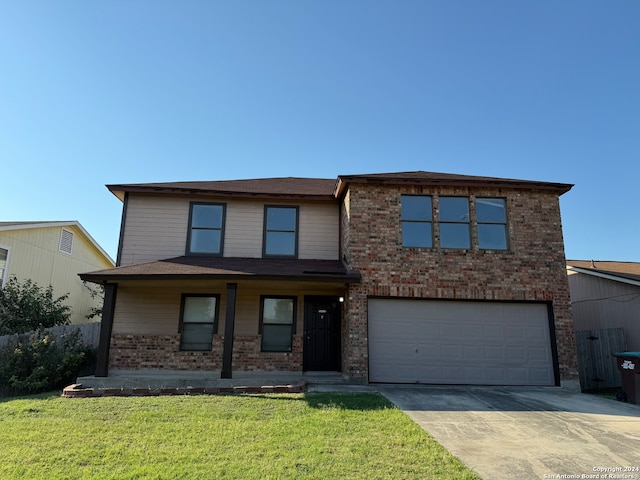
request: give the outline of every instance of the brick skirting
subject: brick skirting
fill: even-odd
[[[113,334],[111,338],[109,367],[113,369],[130,370],[152,369],[196,371],[201,370],[221,370],[222,362],[224,335],[214,335],[212,351],[201,352],[180,350],[180,335],[126,334]],[[236,335],[234,339],[233,358],[232,362],[234,371],[301,371],[303,359],[303,340],[301,335],[293,336],[292,352],[261,352],[261,335]]]

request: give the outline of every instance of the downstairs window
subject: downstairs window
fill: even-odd
[[[296,312],[296,297],[273,297],[261,296],[261,314],[259,331],[262,335],[261,351],[266,352],[292,352],[292,337],[295,332]]]
[[[189,295],[185,294],[182,298],[181,313],[179,331],[181,333],[180,350],[187,351],[211,351],[213,342],[213,336],[217,331],[217,326],[219,295]]]

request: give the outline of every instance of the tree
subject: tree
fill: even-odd
[[[90,320],[91,320],[97,317],[98,322],[102,317],[104,294],[104,286],[99,284],[95,285],[89,285],[87,282],[83,281],[84,286],[88,289],[91,300],[97,301],[98,306],[91,307],[89,314],[85,317]]]
[[[13,276],[0,291],[0,336],[11,334],[28,332],[50,327],[69,324],[71,312],[71,308],[63,303],[68,299],[69,293],[54,299],[53,288],[50,284],[45,290],[29,279],[25,280],[22,284]]]

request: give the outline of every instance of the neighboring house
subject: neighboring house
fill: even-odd
[[[91,298],[90,291],[78,278],[78,274],[89,269],[114,267],[114,262],[77,221],[55,221],[53,222],[0,222],[0,286],[5,285],[9,278],[15,277],[21,282],[30,279],[44,290],[51,284],[56,298],[69,293],[69,299],[64,303],[72,308],[71,323],[85,323],[89,321],[86,317],[94,307],[100,307],[100,300]]]
[[[640,262],[626,262],[582,260],[566,260],[569,282],[575,331],[623,328],[626,341],[627,351],[640,351]]]
[[[422,172],[399,173],[340,176],[336,179],[291,178],[115,185],[107,186],[124,204],[117,268],[82,274],[81,279],[105,284],[106,293],[97,376],[107,376],[110,369],[206,370],[230,379],[234,371],[339,371],[354,381],[440,384],[555,385],[578,378],[558,197],[572,188],[567,184]]]

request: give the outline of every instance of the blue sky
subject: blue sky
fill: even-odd
[[[567,258],[640,261],[637,188],[640,178],[640,2],[636,0],[497,1],[451,0],[194,1],[174,2],[129,0],[108,2],[0,0],[0,163],[4,171],[2,220],[78,220],[115,259],[122,204],[105,188],[104,184],[290,176],[334,178],[340,174],[419,170],[572,183],[576,186],[561,198]]]

